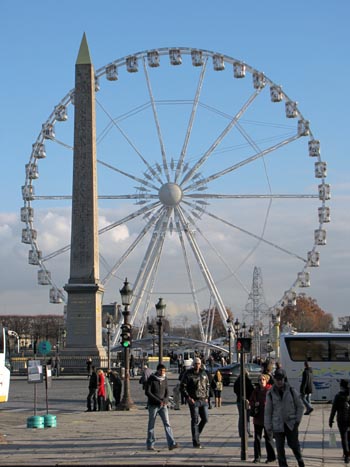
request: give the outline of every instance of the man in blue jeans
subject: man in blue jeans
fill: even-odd
[[[201,368],[201,360],[197,356],[194,360],[194,366],[185,372],[181,382],[181,387],[189,406],[191,418],[191,427],[193,447],[201,449],[201,446],[199,437],[204,427],[208,421],[208,408],[209,386],[209,381],[208,376],[205,370]]]
[[[155,437],[154,428],[157,415],[159,415],[163,423],[169,450],[172,450],[179,447],[175,440],[171,426],[170,426],[168,410],[167,403],[168,405],[168,382],[166,376],[166,367],[162,364],[158,364],[156,373],[149,376],[146,382],[146,389],[145,391],[148,398],[148,409],[149,415],[146,446],[149,451],[155,451]]]

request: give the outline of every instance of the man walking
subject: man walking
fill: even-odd
[[[306,360],[304,363],[304,369],[302,375],[302,379],[300,387],[300,395],[303,403],[306,409],[305,415],[310,415],[313,410],[314,410],[311,404],[311,396],[313,389],[313,374],[312,369]]]
[[[155,421],[158,413],[163,423],[169,450],[172,450],[179,447],[175,441],[171,426],[170,426],[167,402],[168,404],[168,382],[166,376],[166,367],[162,364],[158,364],[156,373],[149,376],[146,385],[146,394],[148,398],[148,409],[149,415],[147,435],[147,449],[151,451],[155,451]]]
[[[287,439],[288,446],[291,448],[298,463],[298,467],[305,467],[301,453],[298,435],[298,429],[303,413],[303,405],[297,392],[285,380],[285,373],[280,370],[276,370],[274,377],[274,382],[273,386],[267,394],[264,418],[264,425],[267,432],[272,433],[275,440],[279,467],[288,467],[285,451],[285,440]]]
[[[193,447],[201,449],[201,446],[199,437],[204,427],[208,421],[208,408],[209,386],[209,381],[208,376],[205,370],[201,368],[201,359],[197,357],[194,360],[194,366],[185,372],[181,381],[181,387],[188,404],[190,410],[191,420],[191,428]]]

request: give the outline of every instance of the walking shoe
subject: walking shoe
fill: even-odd
[[[257,464],[255,463],[260,463],[260,458],[256,458],[253,460],[253,463]]]
[[[202,445],[200,443],[196,444],[198,443],[193,443],[193,447],[198,449],[202,449]]]
[[[345,464],[349,464],[350,460],[349,461],[349,457],[344,457],[344,462]]]
[[[265,463],[268,464],[269,463],[276,462],[276,459],[266,459]]]
[[[149,446],[148,448],[147,446],[147,450],[152,451],[156,451],[156,450],[153,446]]]
[[[171,450],[175,449],[179,447],[178,443],[176,443],[174,444],[170,446],[169,445],[169,450]]]

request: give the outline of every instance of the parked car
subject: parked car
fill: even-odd
[[[233,384],[236,380],[240,373],[240,363],[235,363],[233,364],[224,366],[219,368],[221,373],[223,377],[223,386],[227,386],[232,383]],[[258,379],[262,371],[260,365],[252,363],[245,363],[245,367],[248,372],[248,374],[253,383],[254,384],[258,382]]]

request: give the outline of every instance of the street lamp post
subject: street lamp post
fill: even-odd
[[[130,314],[129,309],[132,299],[133,291],[128,282],[125,278],[124,286],[120,291],[122,303],[124,307],[123,314],[124,321],[123,325],[124,329],[129,330],[130,334],[130,340],[123,342],[124,350],[124,366],[125,370],[124,381],[124,391],[123,396],[121,402],[117,405],[117,410],[129,410],[135,406],[131,398],[130,389],[130,354],[131,334],[132,330],[131,326],[129,322],[129,318]]]
[[[107,333],[107,370],[110,370],[110,339],[111,325],[111,321],[109,316],[108,315],[106,323]]]
[[[231,335],[232,333],[232,329],[231,322],[232,322],[230,318],[228,318],[227,321],[226,321],[229,326],[227,332],[228,330],[228,341],[229,349],[228,360],[228,364],[231,364],[232,362],[232,353],[231,349],[232,345]]]
[[[166,305],[163,300],[163,298],[159,298],[159,300],[155,306],[157,314],[158,321],[157,322],[159,334],[159,345],[158,352],[159,350],[158,359],[158,363],[161,364],[163,363],[163,319],[165,316],[165,311]]]
[[[246,398],[246,394],[245,361],[244,354],[250,352],[251,348],[251,337],[247,337],[246,332],[246,326],[244,322],[242,328],[237,318],[234,324],[234,328],[236,336],[236,344],[237,356],[240,355],[240,393],[241,397],[239,409],[240,411],[240,424],[241,446],[241,460],[246,460],[247,458],[248,443],[247,442],[247,415]]]

